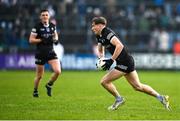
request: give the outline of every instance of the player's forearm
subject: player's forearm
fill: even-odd
[[[104,47],[98,47],[98,58],[100,58],[104,57]]]
[[[58,35],[56,31],[53,35],[53,40],[58,40]]]
[[[30,37],[29,41],[31,44],[35,44],[41,42],[42,40],[41,39],[31,38]]]
[[[98,54],[98,58],[100,58],[104,57],[104,53],[99,52]]]
[[[123,48],[124,47],[120,45],[116,45],[115,51],[114,52],[111,58],[112,60],[116,60],[116,59],[120,54]]]
[[[58,35],[56,31],[53,35],[53,41],[56,46],[58,43]]]

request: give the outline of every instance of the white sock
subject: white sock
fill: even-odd
[[[157,95],[156,99],[157,98],[161,103],[163,99],[162,95]]]
[[[116,101],[121,101],[122,99],[122,97],[120,96],[116,96]]]

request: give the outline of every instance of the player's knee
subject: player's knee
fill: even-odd
[[[36,80],[41,80],[42,78],[42,76],[40,75],[36,77]]]
[[[103,79],[100,81],[101,86],[102,85],[103,86],[107,85],[107,81]]]
[[[134,85],[134,89],[137,91],[142,91],[143,89],[144,88],[140,85],[136,85],[135,87]]]
[[[105,84],[104,80],[101,80],[100,83],[103,87]]]
[[[57,69],[59,70],[55,70],[54,72],[56,75],[60,75],[61,74],[61,70]]]

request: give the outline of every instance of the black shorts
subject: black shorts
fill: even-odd
[[[121,59],[123,60],[118,60],[117,58],[116,63],[115,69],[116,69],[123,72],[128,73],[129,73],[135,70],[135,66],[133,57],[131,56],[126,56],[128,57]]]
[[[56,53],[55,54],[54,50],[47,52],[37,52],[35,55],[35,64],[42,65],[43,65],[49,61],[49,60],[58,59]]]

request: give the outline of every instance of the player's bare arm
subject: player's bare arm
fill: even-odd
[[[53,35],[53,41],[57,41],[58,39],[58,33],[55,31]]]
[[[123,45],[115,35],[114,38],[113,36],[110,42],[115,46],[115,50],[111,58],[113,60],[115,60],[120,54],[124,46]]]
[[[54,32],[54,39],[58,40],[58,33],[56,32]]]
[[[104,49],[104,48],[101,43],[98,43],[98,47],[97,45],[98,49],[97,47],[98,51],[98,57],[100,58],[104,57],[104,52],[105,54]]]
[[[41,39],[37,39],[36,37],[37,35],[31,33],[29,38],[29,42],[32,44],[36,44],[42,41]]]

